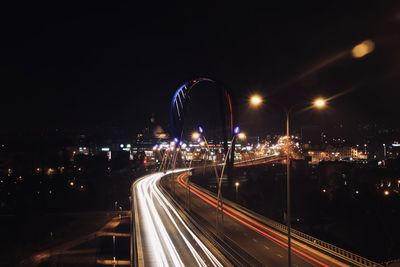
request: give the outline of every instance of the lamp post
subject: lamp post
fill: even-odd
[[[198,131],[196,131],[191,134],[191,138],[199,143],[204,142],[204,145],[206,149],[206,152],[204,156],[205,161],[204,164],[203,168],[203,172],[205,172],[206,162],[207,159],[206,158],[207,153],[211,154],[211,150],[210,149],[209,144],[204,134],[204,131],[202,127],[198,127]],[[190,206],[190,181],[189,174],[187,184],[188,192],[188,196],[189,208]],[[218,183],[218,171],[216,165],[214,161],[213,166],[215,175],[217,180],[217,185]],[[191,164],[193,160],[193,154],[189,166],[189,168],[191,168]]]
[[[288,239],[287,243],[288,249],[288,266],[290,267],[292,266],[291,251],[291,172],[290,174],[291,169],[290,160],[291,162],[290,153],[290,116],[293,110],[298,105],[294,105],[289,108],[285,108],[286,118],[286,169],[287,191],[286,197],[287,199],[287,207],[286,220],[288,231]],[[322,109],[326,107],[327,103],[326,99],[320,97],[313,100],[311,107],[318,109]],[[260,95],[256,94],[251,96],[249,100],[251,106],[256,107],[260,106],[264,102],[262,97]]]
[[[235,182],[235,197],[237,203],[238,197],[238,191],[240,183],[238,182],[239,181]]]
[[[233,136],[231,142],[231,146],[229,147],[224,159],[224,161],[219,179],[217,181],[217,185],[218,191],[217,196],[217,200],[216,221],[216,225],[217,235],[219,231],[219,217],[221,217],[223,224],[223,209],[222,192],[221,188],[222,184],[222,180],[227,163],[227,158],[228,160],[229,155],[232,155],[231,151],[234,151],[234,141],[238,138],[244,138],[247,136],[243,134],[240,134],[240,129],[238,126],[234,128]],[[221,212],[221,216],[219,216],[220,211]]]
[[[194,156],[192,152],[191,158],[189,164],[188,177],[186,183],[187,192],[186,195],[186,206],[189,211],[191,204],[191,197],[190,178],[191,174],[192,176],[192,172],[191,168]],[[198,141],[199,140],[201,135],[200,133],[195,131],[191,134],[191,138],[194,140]]]
[[[117,265],[116,264],[116,238],[114,234],[112,238],[113,242],[113,266]]]
[[[386,159],[387,150],[386,149],[386,144],[383,144],[383,158]]]

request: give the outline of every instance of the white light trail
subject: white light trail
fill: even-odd
[[[144,177],[136,183],[136,199],[138,206],[140,217],[140,226],[143,231],[142,239],[145,238],[151,244],[145,248],[151,250],[149,254],[154,256],[152,259],[155,266],[185,266],[182,260],[184,254],[186,258],[189,250],[194,262],[199,266],[207,267],[209,262],[214,266],[222,267],[223,266],[208,248],[190,228],[185,222],[178,212],[157,186],[157,182],[166,174],[160,173],[156,173]],[[174,228],[179,235],[172,236],[167,230],[166,225]],[[187,248],[187,250],[178,250],[176,242],[182,242]],[[183,246],[180,243],[180,248]]]

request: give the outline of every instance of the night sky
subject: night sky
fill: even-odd
[[[153,113],[161,124],[167,128],[169,103],[173,92],[184,82],[199,76],[211,76],[223,82],[235,93],[241,111],[238,120],[250,132],[277,130],[281,126],[282,112],[266,107],[258,111],[249,110],[246,106],[246,97],[252,92],[260,92],[269,100],[288,105],[302,102],[306,105],[313,96],[331,96],[349,90],[350,92],[331,101],[329,110],[319,114],[312,112],[299,115],[296,124],[331,123],[378,122],[395,126],[400,113],[397,102],[400,96],[400,4],[387,1],[365,1],[355,4],[321,1],[308,7],[300,5],[294,6],[291,1],[282,1],[281,5],[221,2],[207,5],[202,2],[179,4],[150,2],[146,4],[133,1],[127,4],[114,1],[103,4],[97,1],[91,4],[54,1],[46,3],[31,2],[2,5],[0,18],[2,27],[0,72],[1,97],[0,102],[1,130],[57,127],[62,128],[125,127],[132,131],[140,131]],[[366,39],[372,39],[376,46],[375,52],[357,61],[348,55],[315,71],[311,70]],[[203,119],[207,120],[213,113],[208,89],[198,89],[195,107],[205,107]]]

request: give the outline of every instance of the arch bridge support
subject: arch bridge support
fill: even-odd
[[[224,148],[225,154],[228,150],[228,140],[230,140],[234,134],[233,132],[234,124],[234,114],[231,94],[227,88],[221,83],[212,79],[203,77],[191,80],[192,81],[187,82],[177,89],[172,98],[170,113],[171,117],[171,129],[173,137],[177,139],[178,142],[182,140],[183,136],[185,119],[190,101],[191,91],[200,83],[211,83],[215,85],[218,91],[219,99],[219,109],[221,126],[223,135],[222,138],[224,142]],[[231,179],[234,160],[234,148],[229,156],[227,175]]]

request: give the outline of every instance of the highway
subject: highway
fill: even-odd
[[[230,264],[218,250],[205,240],[198,231],[196,232],[190,224],[184,220],[177,209],[169,199],[164,195],[159,186],[159,180],[166,174],[162,173],[155,173],[143,177],[133,184],[132,187],[134,198],[134,219],[137,253],[137,266],[229,266]]]
[[[216,211],[217,201],[214,194],[198,186],[191,184],[188,188],[189,169],[181,169],[174,172],[170,171],[166,173],[159,172],[142,177],[132,185],[133,197],[133,208],[136,266],[231,266],[235,265],[252,266],[287,266],[287,237],[284,226],[273,222],[234,203],[224,200],[223,211],[224,216],[222,231],[216,232]],[[332,266],[382,266],[373,262],[309,236],[296,232],[297,237],[292,239],[292,267],[315,266],[327,267]],[[190,203],[187,201],[190,191]]]
[[[231,244],[236,244],[238,249],[249,255],[264,266],[287,266],[287,237],[283,234],[265,225],[246,214],[242,211],[231,205],[224,204],[224,222],[223,231],[225,240],[229,240]],[[198,220],[202,220],[205,225],[208,225],[209,231],[215,231],[216,213],[215,214],[216,202],[215,197],[200,188],[195,186],[191,186],[191,199],[190,212],[196,215]],[[294,267],[307,266],[349,266],[349,265],[317,251],[298,242],[293,242],[292,252],[293,250],[292,261]],[[176,177],[179,186],[170,190],[175,192],[174,196],[184,201],[187,188],[187,173],[185,172]]]

